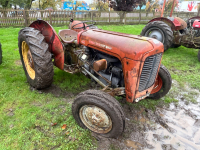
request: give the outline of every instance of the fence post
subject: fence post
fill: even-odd
[[[92,25],[93,23],[93,11],[91,11],[91,15]]]
[[[27,27],[27,19],[26,12],[27,11],[23,10],[23,14],[25,22],[24,21],[24,26]]]
[[[49,10],[49,15],[50,21],[50,25],[52,25],[52,21],[51,10]]]
[[[72,10],[71,13],[71,18],[74,19],[73,12]]]
[[[141,21],[141,11],[140,9],[139,16],[139,25]]]
[[[124,26],[126,23],[126,14],[128,13],[125,13],[124,20]]]
[[[110,23],[110,10],[109,12],[109,25]]]

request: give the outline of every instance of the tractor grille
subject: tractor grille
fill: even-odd
[[[161,53],[147,57],[144,63],[140,79],[139,88],[139,92],[143,91],[143,90],[147,89],[153,85],[157,74],[158,69],[162,55],[162,53]]]

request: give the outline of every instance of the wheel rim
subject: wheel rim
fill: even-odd
[[[161,29],[154,27],[155,28],[150,28],[145,34],[146,37],[148,37],[156,39],[163,43],[164,43],[165,40],[163,31]]]
[[[153,90],[152,89],[151,94],[158,93],[156,92],[160,91],[161,87],[162,89],[163,83],[161,78],[158,74],[158,76],[155,82]]]
[[[112,128],[112,121],[108,114],[105,111],[98,107],[93,105],[85,105],[83,106],[82,106],[79,112],[79,115],[81,120],[85,126],[89,129],[94,132],[101,133],[108,133]]]
[[[27,72],[32,80],[33,79],[35,78],[35,74],[34,65],[33,59],[28,45],[24,40],[22,43],[22,53],[24,64],[26,68]]]

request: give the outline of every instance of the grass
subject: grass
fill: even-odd
[[[0,66],[0,130],[0,150],[11,149],[52,149],[50,148],[59,149],[76,149],[80,147],[83,149],[92,149],[94,148],[92,140],[93,140],[88,131],[81,128],[76,124],[71,113],[71,104],[66,102],[69,97],[56,97],[51,94],[40,94],[36,91],[31,91],[28,84],[27,85],[25,75],[19,60],[20,60],[18,49],[18,36],[19,28],[0,28],[0,41],[2,45],[3,53],[3,62]],[[59,85],[64,89],[67,89],[71,92],[77,92],[77,90],[81,91],[83,87],[90,81],[87,78],[79,74],[73,76],[60,70],[55,68],[54,84]],[[65,131],[61,128],[63,124],[67,125]],[[57,125],[53,126],[51,125],[57,122]],[[75,91],[71,90],[75,88]]]
[[[26,78],[20,62],[20,58],[18,50],[18,33],[21,28],[0,28],[0,41],[2,45],[3,53],[3,64],[0,65],[0,135],[0,149],[70,149],[95,149],[96,144],[88,131],[81,128],[76,124],[71,113],[71,104],[72,98],[66,94],[57,97],[50,93],[41,93],[37,91],[32,91],[26,81]],[[192,95],[192,91],[187,91],[187,87],[198,89],[200,89],[200,64],[197,59],[197,54],[198,50],[186,48],[182,46],[176,49],[171,48],[164,53],[162,62],[169,70],[173,79],[177,81],[178,86],[174,86],[168,95],[160,100],[156,101],[150,100],[149,99],[143,100],[136,104],[130,104],[134,108],[138,108],[143,107],[151,109],[155,109],[157,106],[174,102],[177,102],[176,97],[180,92],[185,91]],[[59,86],[64,91],[75,95],[79,92],[84,90],[91,81],[81,74],[72,75],[55,68],[54,72],[55,72],[53,84]],[[139,35],[144,25],[128,25],[122,26],[111,25],[109,26],[98,26],[101,28],[107,30]],[[55,27],[56,33],[61,29],[68,28],[67,26],[63,27]],[[195,102],[194,98],[187,96],[189,102]],[[60,128],[65,124],[67,125],[66,129]],[[52,126],[55,122],[57,124]]]

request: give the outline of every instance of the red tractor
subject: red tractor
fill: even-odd
[[[139,36],[101,30],[97,29],[93,24],[88,25],[83,22],[71,20],[70,27],[71,29],[60,30],[58,36],[50,24],[42,20],[37,20],[27,27],[19,31],[18,41],[19,51],[24,70],[29,84],[33,87],[37,89],[47,88],[52,84],[54,75],[53,66],[54,65],[66,72],[74,74],[74,73],[81,72],[89,77],[102,86],[102,90],[88,90],[81,93],[76,97],[72,105],[72,113],[78,125],[106,137],[117,137],[123,132],[125,125],[125,117],[122,108],[117,100],[113,96],[125,95],[128,103],[138,102],[147,97],[151,99],[159,99],[167,94],[171,87],[171,77],[168,71],[161,63],[161,61],[164,50],[163,44],[157,40],[150,38],[146,38]]]
[[[191,18],[186,22],[180,18],[176,17],[172,17],[174,6],[176,0],[174,0],[173,5],[171,11],[170,17],[165,18],[164,16],[163,18],[163,13],[165,6],[166,0],[164,0],[163,8],[162,10],[161,17],[152,19],[143,29],[141,33],[142,37],[143,36],[154,38],[158,40],[164,44],[164,48],[165,52],[170,47],[176,48],[182,45],[188,48],[191,48],[200,49],[200,17],[195,17]],[[198,56],[199,62],[200,60],[200,53],[199,51]],[[199,10],[198,13],[199,15]]]

